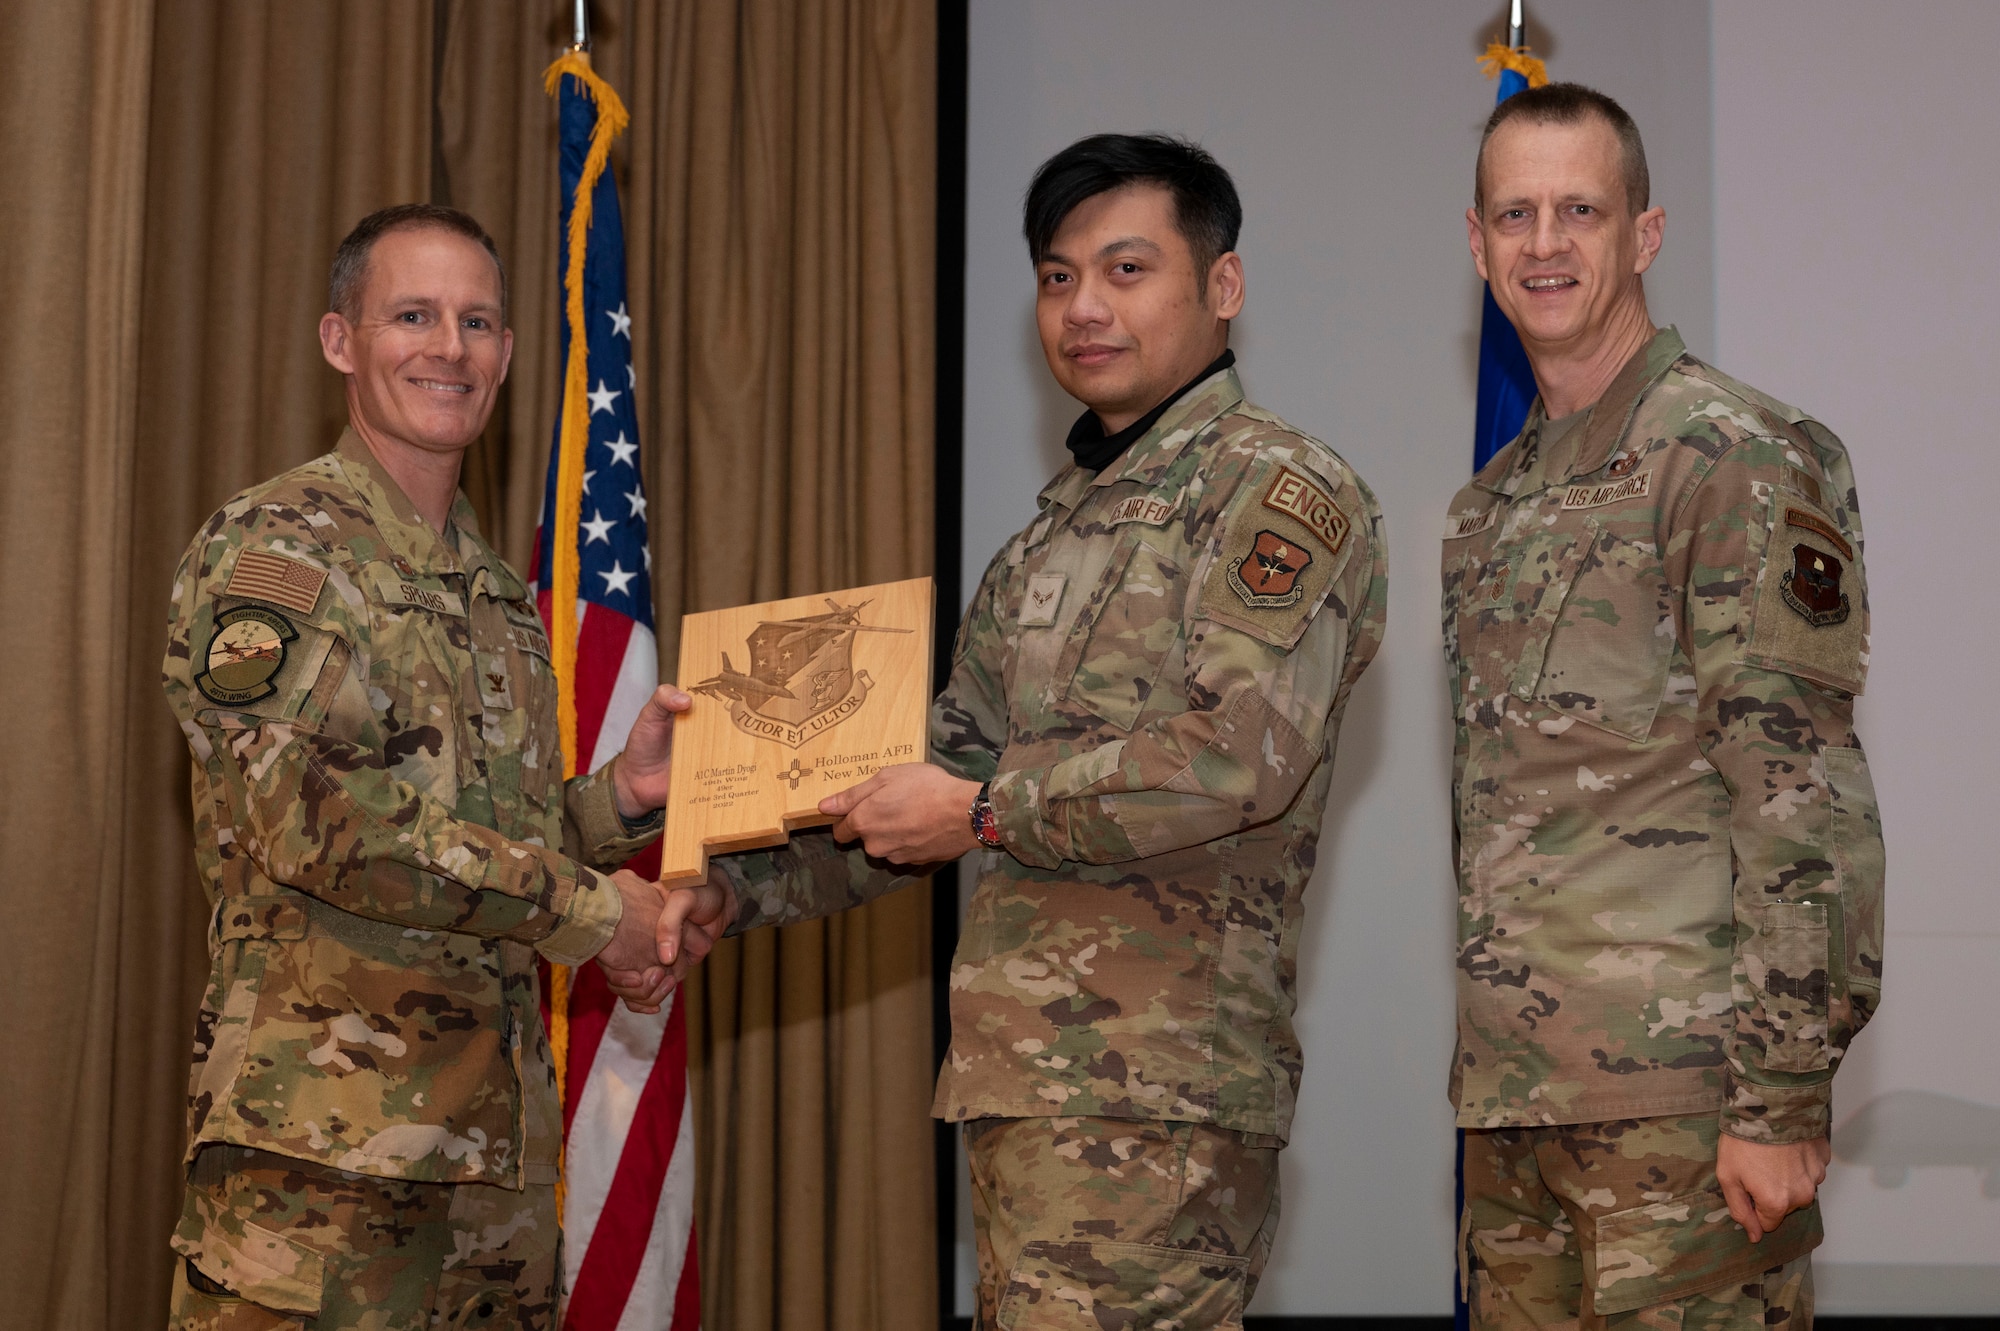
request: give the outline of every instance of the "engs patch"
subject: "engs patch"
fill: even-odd
[[[1297,519],[1323,541],[1329,554],[1339,552],[1351,524],[1329,495],[1305,477],[1285,466],[1280,471],[1262,498],[1263,506]]]
[[[234,707],[264,699],[276,691],[272,681],[284,664],[288,645],[299,637],[296,629],[281,615],[257,606],[242,606],[219,614],[206,650],[203,669],[193,680],[201,692],[212,701]]]

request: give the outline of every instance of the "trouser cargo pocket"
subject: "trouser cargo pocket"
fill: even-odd
[[[1706,1190],[1601,1216],[1595,1222],[1595,1241],[1587,1255],[1586,1278],[1595,1314],[1603,1316],[1676,1300],[1751,1278],[1792,1261],[1817,1247],[1824,1233],[1817,1202],[1791,1214],[1755,1245],[1731,1217],[1721,1191]]]

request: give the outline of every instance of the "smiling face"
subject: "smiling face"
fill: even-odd
[[[378,238],[369,254],[367,275],[353,319],[334,311],[322,317],[320,329],[324,356],[345,377],[350,417],[356,431],[375,447],[446,455],[462,452],[483,430],[511,358],[512,334],[502,324],[500,272],[491,256],[474,240],[438,227],[395,230]]]
[[[1587,357],[1600,345],[1647,319],[1641,277],[1657,254],[1662,240],[1663,210],[1656,207],[1634,215],[1627,204],[1618,137],[1607,122],[1594,114],[1572,124],[1537,123],[1524,117],[1507,120],[1492,133],[1482,157],[1484,211],[1467,210],[1469,240],[1479,275],[1487,280],[1496,303],[1515,326],[1530,357]]]
[[[1075,206],[1054,234],[1047,256],[1038,266],[1037,326],[1049,368],[1065,391],[1095,411],[1107,433],[1123,429],[1191,380],[1226,348],[1228,323],[1243,307],[1241,259],[1232,251],[1211,264],[1203,291],[1190,245],[1177,226],[1171,192],[1162,187],[1140,183],[1096,195]]]

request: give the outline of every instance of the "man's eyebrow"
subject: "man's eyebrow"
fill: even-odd
[[[1163,253],[1162,247],[1143,236],[1126,236],[1112,241],[1100,248],[1096,257],[1101,260],[1121,251],[1136,250],[1155,255]]]
[[[1165,253],[1161,246],[1142,236],[1128,236],[1116,239],[1099,248],[1095,257],[1102,260],[1122,251],[1135,250],[1152,255],[1159,255]],[[1076,267],[1076,262],[1065,255],[1051,250],[1043,258],[1042,263],[1051,263],[1067,267]]]

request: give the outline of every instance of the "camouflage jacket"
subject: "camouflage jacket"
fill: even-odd
[[[201,1008],[190,1083],[189,1146],[228,1141],[383,1177],[510,1184],[551,1176],[560,1122],[538,1003],[535,954],[574,964],[600,951],[620,918],[618,890],[593,867],[620,864],[651,835],[631,836],[618,816],[608,768],[564,785],[547,640],[522,583],[480,537],[462,495],[443,537],[430,528],[351,431],[333,452],[232,498],[197,535],[178,569],[163,684],[191,748],[196,855],[211,905],[211,972]]]
[[[1634,358],[1582,421],[1545,449],[1539,403],[1523,432],[1455,498],[1443,541],[1443,624],[1456,726],[1454,809],[1460,899],[1458,1041],[1451,1089],[1463,1127],[1556,1124],[1719,1110],[1727,1131],[1768,1142],[1814,1139],[1826,1131],[1832,1069],[1876,1005],[1881,978],[1883,849],[1873,786],[1851,720],[1867,661],[1868,612],[1854,484],[1843,445],[1819,424],[1698,362],[1669,328]]]
[[[985,852],[949,981],[953,1036],[934,1111],[947,1119],[1064,1114],[1199,1121],[1254,1134],[1287,1135],[1302,1061],[1292,1022],[1303,891],[1314,865],[1338,729],[1348,694],[1379,646],[1387,601],[1380,514],[1372,494],[1332,451],[1244,401],[1236,373],[1224,370],[1193,388],[1118,460],[1096,475],[1070,465],[1040,494],[1040,516],[991,561],[958,634],[953,672],[932,710],[930,760],[967,779],[989,780],[1005,850]],[[787,850],[722,859],[743,901],[737,929],[827,914],[904,882],[821,835],[795,837]]]

